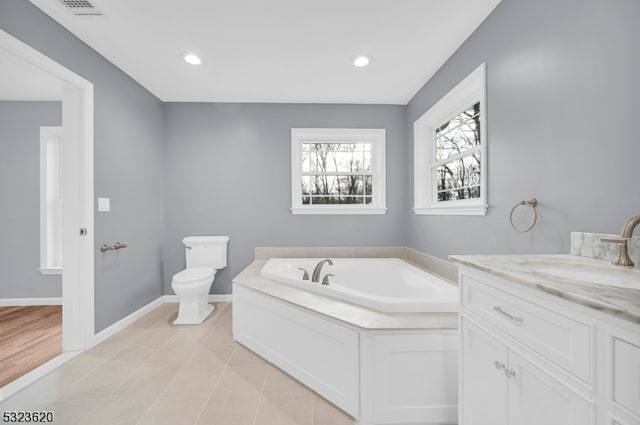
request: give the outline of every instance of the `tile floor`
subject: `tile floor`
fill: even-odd
[[[353,419],[277,368],[233,341],[231,330],[231,304],[219,303],[211,317],[199,326],[175,326],[170,323],[177,313],[177,304],[164,304],[101,344],[75,358],[7,401],[0,410],[49,410],[55,412],[55,424],[179,425],[183,424],[242,425],[353,425]]]

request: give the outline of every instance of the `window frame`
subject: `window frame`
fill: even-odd
[[[291,128],[291,214],[341,215],[364,214],[386,214],[386,203],[386,129],[353,129],[331,128]],[[372,204],[353,204],[313,205],[303,204],[301,183],[302,175],[302,143],[321,143],[324,142],[347,143],[371,143],[372,191]]]
[[[418,119],[414,123],[414,214],[419,215],[486,215],[487,203],[487,171],[486,90],[486,64],[483,63],[444,96]],[[469,107],[480,102],[480,198],[443,201],[437,201],[437,183],[434,176],[437,161],[435,157],[435,146],[436,130]]]
[[[62,132],[62,126],[41,126],[40,131],[40,263],[39,272],[43,275],[61,275],[63,271],[62,231],[61,168]],[[50,202],[47,195],[52,185],[54,190],[58,195],[56,217],[50,214]],[[53,159],[57,174],[54,182],[50,181],[48,177],[50,176],[49,163]],[[48,146],[52,140],[56,141],[55,158],[50,158]]]

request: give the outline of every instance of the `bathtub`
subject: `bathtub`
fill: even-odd
[[[397,258],[344,258],[332,259],[333,265],[325,264],[322,269],[320,280],[327,274],[334,274],[330,279],[330,284],[326,285],[302,279],[304,273],[298,269],[303,268],[311,275],[315,266],[322,258],[271,258],[259,273],[261,277],[312,292],[383,312],[394,313],[457,312],[457,287],[445,280]]]
[[[320,278],[332,273],[329,286],[303,279],[299,266],[311,273],[321,258],[273,258],[267,261],[257,259],[233,279],[233,339],[284,371],[354,418],[356,425],[439,425],[456,423],[458,418],[458,377],[457,286],[398,258],[332,258],[334,265],[324,264]]]

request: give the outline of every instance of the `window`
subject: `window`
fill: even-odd
[[[414,123],[414,213],[419,214],[460,215],[486,215],[486,139],[485,64],[482,64]]]
[[[62,274],[62,206],[60,192],[60,155],[62,127],[41,127],[40,136],[40,254],[40,273],[45,274]]]
[[[291,133],[292,173],[292,214],[382,214],[386,213],[385,176],[385,129],[316,129],[292,128]]]

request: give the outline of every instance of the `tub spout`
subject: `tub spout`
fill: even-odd
[[[319,262],[315,267],[312,276],[312,282],[319,282],[322,268],[325,263],[328,263],[329,265],[333,265],[333,263],[331,259],[324,259]]]

